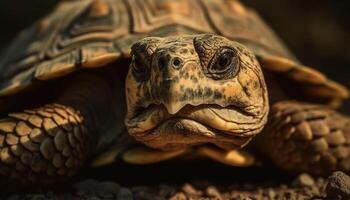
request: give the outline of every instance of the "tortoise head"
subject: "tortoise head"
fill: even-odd
[[[127,114],[125,122],[129,132],[135,139],[153,148],[166,149],[171,149],[207,143],[212,143],[223,148],[238,148],[243,146],[255,135],[261,131],[265,124],[269,107],[266,86],[260,66],[253,53],[240,44],[220,36],[206,34],[202,35],[178,36],[161,38],[151,37],[143,39],[134,44],[132,48],[133,59],[126,80]]]

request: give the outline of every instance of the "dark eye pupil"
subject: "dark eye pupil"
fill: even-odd
[[[222,55],[219,59],[219,63],[218,63],[220,67],[226,67],[229,63],[229,59],[227,55]]]
[[[223,48],[225,49],[220,49],[217,54],[213,56],[212,60],[209,64],[207,71],[209,76],[214,79],[217,80],[222,79],[226,79],[234,77],[237,73],[239,69],[239,57],[238,53],[235,49],[227,48]]]
[[[232,53],[228,52],[226,52],[222,54],[218,57],[218,60],[217,60],[215,65],[213,66],[214,70],[223,71],[221,70],[226,70],[231,64],[231,62],[233,57]]]
[[[181,64],[181,61],[179,59],[176,59],[173,61],[173,65],[177,67]]]

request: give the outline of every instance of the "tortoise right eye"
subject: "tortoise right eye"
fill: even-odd
[[[208,70],[209,74],[208,75],[212,78],[217,80],[222,79],[232,78],[232,77],[236,76],[239,70],[239,59],[237,55],[237,51],[233,49],[225,49],[227,48],[220,50],[217,55],[215,55],[210,64]]]
[[[138,82],[143,82],[148,80],[149,78],[149,71],[147,66],[143,61],[142,63],[142,58],[141,58],[138,56],[133,56],[132,69],[132,73],[135,78]]]

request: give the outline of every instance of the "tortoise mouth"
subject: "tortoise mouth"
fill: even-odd
[[[222,107],[218,105],[206,104],[196,106],[190,105],[186,105],[178,112],[170,115],[165,106],[153,104],[145,108],[140,108],[134,112],[133,116],[125,120],[129,133],[137,140],[153,148],[166,149],[172,149],[187,146],[191,146],[206,143],[212,143],[225,148],[234,148],[241,147],[247,143],[253,136],[260,132],[264,125],[266,117],[264,115],[260,116],[257,108],[251,107],[240,108],[236,106],[232,106]]]

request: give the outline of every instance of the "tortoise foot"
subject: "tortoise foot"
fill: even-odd
[[[328,175],[336,170],[341,170],[346,172],[350,172],[350,118],[342,115],[333,110],[323,106],[318,105],[293,102],[288,102],[278,103],[272,106],[270,117],[270,122],[267,126],[262,134],[257,138],[259,149],[273,160],[278,166],[287,171],[294,173],[306,172],[318,176],[323,176]]]
[[[18,182],[32,182],[47,183],[62,180],[74,174],[81,166],[87,154],[87,129],[84,125],[84,120],[78,111],[66,106],[55,104],[50,104],[37,109],[30,110],[26,110],[20,113],[9,114],[8,118],[0,119],[0,180],[8,181],[9,179]]]

